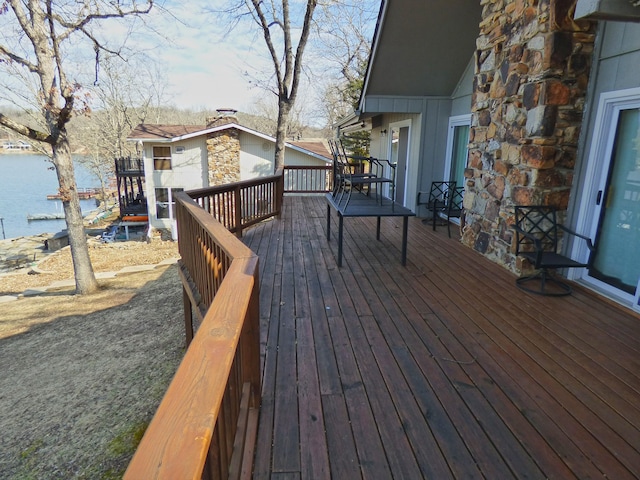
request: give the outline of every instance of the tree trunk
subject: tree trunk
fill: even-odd
[[[87,294],[96,291],[98,287],[89,255],[86,236],[75,179],[74,168],[66,130],[61,132],[57,142],[53,147],[53,160],[59,184],[59,190],[62,200],[69,239],[76,284],[76,294]]]
[[[279,101],[278,118],[276,134],[275,163],[274,161],[274,172],[284,167],[285,159],[285,148],[286,134],[288,125],[289,115],[291,108],[290,102],[286,99],[281,98]]]

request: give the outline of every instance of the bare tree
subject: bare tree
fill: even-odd
[[[322,61],[325,66],[317,83],[322,85],[322,108],[329,124],[333,124],[338,120],[353,112],[358,106],[369,57],[374,26],[379,7],[379,1],[364,0],[359,2],[346,2],[330,1],[320,5],[315,25],[318,41],[314,42],[310,53]]]
[[[106,199],[106,179],[114,173],[114,158],[122,158],[136,153],[132,144],[126,142],[126,137],[137,124],[145,122],[149,117],[157,121],[160,106],[164,103],[166,79],[155,61],[145,57],[141,60],[137,55],[124,62],[119,56],[107,55],[100,60],[100,77],[96,83],[89,88],[95,104],[90,118],[86,117],[75,118],[69,129],[75,143],[81,145],[86,153],[78,158],[79,162],[99,179],[102,190],[102,196]]]
[[[79,97],[83,90],[78,79],[71,78],[72,64],[71,49],[78,48],[78,41],[88,42],[95,52],[96,66],[101,52],[119,54],[117,50],[109,48],[94,29],[106,20],[122,18],[148,13],[153,5],[153,0],[124,2],[85,0],[73,2],[48,0],[6,0],[0,4],[0,17],[4,16],[0,37],[0,64],[7,65],[10,69],[21,70],[24,79],[23,86],[30,87],[43,121],[42,128],[33,128],[0,114],[0,124],[33,140],[49,145],[58,180],[70,242],[77,294],[85,294],[96,290],[98,286],[89,256],[81,211],[77,191],[67,126],[73,115],[89,108]]]
[[[306,0],[306,2],[292,2],[293,11],[288,0],[265,2],[261,0],[243,0],[225,12],[234,18],[235,23],[246,17],[251,18],[259,27],[265,41],[274,70],[276,87],[273,91],[277,98],[278,112],[276,128],[275,170],[284,166],[284,153],[288,122],[299,91],[303,64],[303,56],[311,30],[314,13],[318,2],[317,0]],[[293,34],[299,31],[299,36],[295,40]]]
[[[249,113],[254,114],[256,119],[261,119],[260,123],[254,123],[254,125],[259,131],[275,136],[277,129],[278,107],[276,102],[270,102],[271,98],[258,98],[251,107]],[[294,140],[303,136],[306,128],[303,121],[304,113],[304,104],[297,103],[293,105],[289,114],[285,135],[286,139]]]

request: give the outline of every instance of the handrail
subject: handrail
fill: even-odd
[[[124,479],[153,478],[171,479],[180,478],[237,478],[250,476],[260,399],[259,296],[258,257],[232,235],[241,236],[243,228],[281,213],[284,188],[284,168],[273,176],[175,194],[180,256],[179,271],[182,282],[186,337],[188,348],[184,358],[125,473]],[[308,172],[327,169],[305,167]],[[194,318],[199,327],[194,328]]]
[[[115,170],[117,174],[121,174],[130,172],[144,173],[144,167],[143,162],[141,158],[121,157],[115,159]]]
[[[280,215],[282,203],[283,188],[283,170],[281,169],[271,176],[264,177],[217,186],[191,190],[188,193],[203,209],[213,216],[231,232],[241,238],[243,229],[272,217]]]
[[[237,478],[250,472],[250,468],[243,464],[244,458],[252,458],[260,396],[259,320],[259,292],[258,257],[182,191],[175,195],[181,260],[180,264],[188,339],[190,343],[184,358],[140,444],[125,474],[124,479],[155,478],[163,479],[204,478]],[[192,314],[202,321],[193,335]]]
[[[284,193],[327,193],[333,190],[332,182],[333,180],[333,168],[331,164],[320,166],[284,166]]]

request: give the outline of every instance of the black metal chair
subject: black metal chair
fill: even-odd
[[[513,228],[516,234],[516,254],[528,260],[538,272],[532,275],[520,277],[515,281],[518,287],[529,292],[542,295],[557,296],[569,295],[572,291],[570,285],[558,279],[549,271],[561,268],[580,268],[590,266],[589,262],[595,249],[590,238],[570,230],[557,222],[557,211],[555,207],[547,206],[515,206],[515,224]],[[585,262],[577,261],[558,253],[558,245],[561,231],[566,235],[575,236],[585,241],[590,252],[589,261]],[[537,287],[529,286],[536,283]]]
[[[437,221],[440,215],[447,216],[447,211],[449,207],[450,203],[451,192],[454,192],[456,188],[456,181],[433,181],[429,192],[423,191],[418,192],[416,205],[426,205],[426,207],[432,214],[431,218],[432,222],[433,230],[436,230]],[[427,201],[424,201],[424,196],[428,194]],[[429,219],[425,219],[426,223]]]
[[[463,212],[463,203],[465,188],[463,187],[456,187],[451,189],[447,195],[448,199],[448,203],[446,212],[447,218],[448,237],[451,238],[451,233],[450,228],[451,222],[451,218],[457,218],[461,219],[461,223],[463,220],[462,216]]]
[[[329,143],[333,156],[333,198],[337,205],[346,207],[354,190],[367,195],[373,192],[382,205],[382,184],[390,184],[389,190],[394,193],[395,166],[390,164],[388,168],[391,172],[391,178],[384,177],[385,169],[384,161],[370,157],[365,159],[361,158],[351,161],[354,157],[348,156],[341,142],[337,141],[330,141]],[[366,160],[369,165],[369,171],[365,171],[362,163]]]

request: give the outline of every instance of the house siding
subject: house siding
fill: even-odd
[[[285,153],[285,166],[291,165],[302,166],[323,166],[331,163],[331,159],[324,160],[310,156],[309,155],[291,148],[286,148]]]
[[[474,58],[471,58],[452,96],[452,103],[450,116],[456,116],[470,114],[471,110],[473,90],[474,68]]]
[[[242,147],[240,153],[240,179],[243,180],[273,175],[274,171],[275,143],[269,140],[242,131],[239,136]],[[285,165],[310,166],[325,166],[327,162],[291,148],[285,148]]]
[[[590,180],[586,178],[589,159],[589,153],[595,140],[595,121],[599,99],[602,93],[640,87],[640,24],[632,24],[620,22],[600,22],[598,26],[599,48],[597,48],[587,106],[588,115],[585,116],[585,126],[581,136],[580,155],[576,173],[576,181],[573,186],[572,203],[572,212],[575,216],[579,214],[578,210],[583,192],[583,186]]]
[[[272,175],[274,171],[273,162],[275,155],[275,145],[273,142],[245,132],[240,132],[240,141],[242,148],[240,154],[240,179],[244,180]]]
[[[151,143],[145,144],[144,153],[144,165],[147,188],[147,201],[150,225],[154,228],[159,229],[170,228],[170,219],[157,219],[155,188],[182,188],[186,190],[200,188],[206,184],[206,167],[207,163],[205,143],[202,138],[187,140],[170,144],[166,143]],[[155,171],[153,161],[153,146],[171,146],[172,170]],[[184,147],[182,154],[177,152]]]
[[[367,96],[364,100],[364,111],[369,112],[402,113],[418,113],[422,112],[423,106],[423,98],[421,97],[384,96]]]

